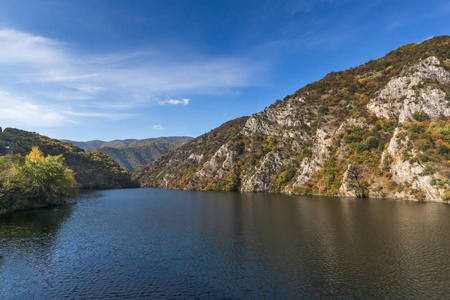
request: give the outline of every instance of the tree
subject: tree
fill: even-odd
[[[351,187],[355,192],[357,198],[366,198],[368,194],[367,191],[367,187],[365,183],[365,181],[357,179],[360,174],[360,170],[356,167],[354,165],[350,165],[348,168],[348,177],[350,181],[349,183],[349,187]]]
[[[12,165],[8,157],[3,155],[0,159],[0,166],[2,171],[0,173],[0,209],[22,208],[25,204],[27,202],[28,196],[26,192],[27,184],[23,175],[14,165]],[[17,163],[16,161],[13,163]]]
[[[65,199],[75,194],[75,190],[74,186],[75,182],[73,171],[65,167],[63,163],[64,159],[61,155],[44,157],[43,153],[36,147],[32,147],[32,151],[25,158],[24,164],[19,169],[28,183],[27,191],[29,194],[32,200],[45,202],[51,204],[62,202]]]

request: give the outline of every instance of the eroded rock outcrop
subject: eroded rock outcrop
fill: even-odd
[[[309,85],[251,117],[233,120],[185,145],[147,167],[140,175],[144,186],[161,186],[170,188],[204,190],[235,190],[245,192],[275,192],[348,196],[353,197],[382,197],[431,201],[447,201],[450,197],[450,170],[448,164],[450,145],[450,63],[445,54],[450,45],[450,37],[439,37],[417,45],[407,45],[378,60],[369,62],[362,66],[341,72],[331,73],[321,80]]]
[[[244,181],[241,188],[241,192],[264,192],[275,191],[274,185],[272,177],[278,173],[279,168],[283,165],[283,161],[277,153],[273,153],[271,152],[266,155],[263,160],[260,167],[257,168],[254,174]]]
[[[423,199],[417,199],[416,195],[403,190],[398,192],[395,196],[403,199],[441,202],[443,201],[442,196],[446,193],[446,189],[431,184],[433,178],[444,179],[436,171],[430,171],[431,174],[423,171],[426,169],[427,164],[419,162],[411,162],[419,153],[413,150],[411,152],[411,156],[409,159],[404,157],[403,153],[407,148],[410,141],[409,141],[408,137],[401,137],[401,134],[405,135],[407,133],[404,129],[396,128],[388,147],[383,154],[389,154],[393,160],[390,165],[392,176],[392,180],[404,187],[408,187],[408,191],[415,190],[423,193]]]
[[[425,86],[424,82],[428,80],[447,86],[450,82],[450,73],[442,67],[440,62],[434,55],[413,66],[406,69],[400,77],[396,77],[390,80],[384,88],[380,91],[379,96],[371,100],[367,106],[368,110],[374,113],[379,117],[390,119],[397,119],[403,123],[413,118],[412,113],[419,111],[425,111],[431,118],[440,116],[438,115],[450,116],[450,107],[446,107],[445,92],[435,86]]]

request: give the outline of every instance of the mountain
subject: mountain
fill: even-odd
[[[154,140],[142,145],[136,146],[132,146],[138,144],[136,143],[130,144],[130,146],[122,148],[102,147],[96,150],[112,158],[117,162],[124,168],[131,172],[133,172],[143,167],[158,158],[164,154],[172,151],[179,147],[176,144],[162,140]]]
[[[162,141],[175,144],[175,145],[180,146],[192,140],[192,137],[180,136],[176,136],[172,137],[164,137],[143,139],[139,140],[135,139],[115,140],[107,142],[99,140],[86,141],[86,142],[66,140],[61,140],[63,141],[79,147],[85,150],[94,150],[98,149],[102,147],[119,148],[130,147],[135,147],[142,146],[154,141]]]
[[[193,139],[192,137],[178,136],[173,137],[164,137],[143,139],[139,140],[135,139],[115,140],[108,142],[97,140],[82,142],[63,140],[86,150],[96,150],[112,158],[121,166],[130,172],[133,172],[139,169],[158,158],[164,154],[170,152]]]
[[[46,155],[58,155],[62,154],[64,158],[64,164],[75,172],[75,179],[79,188],[118,188],[137,187],[138,183],[132,180],[131,174],[117,164],[114,160],[103,154],[97,151],[91,151],[87,152],[77,146],[41,135],[34,133],[12,128],[6,128],[2,133],[0,129],[0,155],[11,154],[20,154],[24,156],[30,152],[33,146],[37,146]]]
[[[205,162],[204,158],[209,158],[212,154],[217,152],[221,147],[235,137],[242,129],[249,117],[242,117],[225,123],[220,126],[220,127],[200,136],[192,141],[165,155],[164,155],[154,162],[148,165],[140,172],[138,172],[137,177],[144,186],[161,187],[166,187],[192,190],[199,189],[197,184],[195,175],[200,164],[199,162]],[[157,172],[164,172],[160,174]]]
[[[69,143],[85,150],[94,150],[99,148],[106,144],[107,142],[99,140],[95,140],[84,142],[73,141],[67,140],[61,140],[61,141]]]
[[[283,100],[278,100],[268,108],[251,116],[230,121],[163,156],[146,167],[136,175],[142,186],[190,190],[198,190],[256,192],[280,192],[292,194],[308,194],[390,198],[440,202],[450,200],[450,36],[440,36],[425,41],[420,44],[409,44],[392,51],[382,58],[370,61],[363,65],[340,72],[332,72],[319,81],[307,85]]]

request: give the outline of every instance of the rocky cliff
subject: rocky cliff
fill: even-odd
[[[237,119],[212,131],[209,135],[225,134],[227,139],[219,139],[200,137],[149,165],[137,176],[142,185],[146,186],[193,190],[235,190],[245,192],[279,192],[299,194],[312,194],[411,199],[425,201],[448,201],[450,197],[450,37],[442,36],[417,44],[406,45],[389,53],[385,57],[345,71],[331,73],[321,80],[306,86],[282,101],[278,100],[268,108],[248,118]]]

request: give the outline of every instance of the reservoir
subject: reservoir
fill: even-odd
[[[17,212],[0,216],[0,299],[203,299],[265,299],[320,298],[450,298],[450,206],[445,204],[384,200],[259,194],[221,193],[174,191],[162,189],[125,189],[91,192],[80,195],[75,204],[46,209]]]

